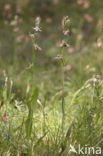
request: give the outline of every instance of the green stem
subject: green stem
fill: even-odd
[[[64,57],[63,48],[62,50],[62,63],[61,61],[62,65],[62,92],[64,95]]]
[[[64,124],[65,114],[65,110],[64,106],[65,108],[64,104],[65,106],[64,95],[64,49],[62,49],[62,55],[61,64],[62,78],[62,131],[64,136]]]
[[[16,52],[17,46],[16,39],[16,35],[14,33],[14,50],[13,59],[13,63],[14,67],[16,63]]]
[[[34,87],[34,83],[35,73],[35,52],[33,44],[34,46],[34,42],[32,42],[32,79],[33,85]]]

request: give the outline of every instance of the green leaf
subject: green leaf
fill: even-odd
[[[31,96],[31,100],[32,106],[31,106],[33,110],[35,110],[37,106],[37,101],[39,92],[38,88],[35,88],[33,95]]]
[[[30,100],[30,104],[28,106],[29,111],[27,120],[26,120],[25,124],[25,128],[27,137],[30,137],[32,132],[32,128],[33,122],[32,122],[34,110],[36,109],[37,105],[38,94],[39,92],[38,88],[35,88],[35,89],[32,95]]]
[[[31,135],[32,129],[32,120],[29,118],[28,118],[25,123],[26,135],[28,137],[32,136]]]

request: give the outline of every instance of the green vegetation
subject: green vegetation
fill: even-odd
[[[79,0],[75,1],[71,0],[43,0],[45,1],[37,0],[1,0],[0,3],[0,73],[0,81],[0,156],[73,156],[78,155],[83,156],[82,152],[78,153],[78,146],[84,147],[83,151],[85,155],[102,155],[103,145],[103,68],[102,70],[103,62],[103,13],[103,0]],[[91,147],[95,148],[95,151],[88,152],[87,147]],[[96,147],[101,147],[101,153],[96,153]],[[74,147],[77,152],[70,152],[71,146]]]

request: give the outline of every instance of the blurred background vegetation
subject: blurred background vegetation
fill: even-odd
[[[71,21],[71,37],[69,37],[69,41],[70,47],[65,51],[66,65],[65,69],[66,79],[74,84],[75,82],[75,87],[78,88],[82,85],[85,80],[95,73],[102,74],[102,70],[101,66],[103,65],[102,49],[103,35],[103,0],[41,0],[4,0],[0,0],[0,62],[1,86],[3,83],[3,72],[5,71],[13,80],[15,85],[14,89],[18,94],[24,90],[25,92],[25,86],[28,80],[29,82],[31,78],[27,78],[27,74],[30,74],[30,70],[28,70],[29,65],[30,66],[32,58],[32,47],[31,40],[28,33],[32,33],[32,28],[34,25],[34,21],[37,16],[41,17],[41,22],[42,32],[39,37],[38,43],[42,47],[43,51],[36,54],[37,81],[41,82],[45,82],[48,88],[48,84],[52,90],[55,83],[58,87],[60,84],[60,63],[54,59],[59,52],[58,46],[58,42],[61,40],[63,35],[61,26],[62,20],[64,16],[68,15]],[[16,26],[12,23],[16,20],[17,21]],[[89,72],[85,72],[88,68]]]
[[[0,154],[5,156],[12,155],[10,156],[19,155],[17,156],[34,155],[35,150],[36,154],[44,156],[49,155],[53,156],[60,155],[60,152],[68,152],[70,142],[75,148],[79,142],[83,146],[88,145],[95,146],[99,144],[103,147],[103,71],[103,0],[0,0],[0,126]],[[61,53],[60,49],[58,46],[63,38],[62,25],[64,16],[68,16],[70,19],[70,28],[71,34],[68,38],[69,48],[65,48],[64,53],[65,66],[64,67],[65,80],[64,85],[64,95],[62,95],[62,77],[60,60],[55,59],[57,55]],[[29,34],[34,32],[33,31],[32,27],[35,27],[35,19],[39,16],[41,20],[40,26],[42,30],[39,34],[37,43],[43,50],[39,52],[36,52],[35,63],[35,73],[32,72],[32,42]],[[30,139],[26,138],[25,127],[26,121],[27,123],[27,130],[32,132]],[[65,117],[64,127],[65,133],[62,132],[61,124],[63,120],[63,114]],[[65,104],[64,109],[61,105],[61,96],[65,97]],[[36,102],[37,108],[34,113],[30,104],[34,106]],[[27,121],[32,122],[34,127],[30,128]],[[39,96],[37,96],[35,89],[36,86],[39,90]],[[31,120],[29,120],[29,113],[31,117]],[[71,130],[71,125],[73,126],[72,131]],[[29,151],[33,154],[30,155]],[[66,144],[68,149],[66,150]],[[33,77],[35,81],[33,82]]]

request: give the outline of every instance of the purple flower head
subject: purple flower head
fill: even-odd
[[[33,38],[36,36],[34,34],[30,34],[30,37]]]
[[[58,54],[55,58],[55,59],[60,60],[62,57],[62,55]]]
[[[62,47],[69,47],[69,44],[63,40],[62,41],[59,46]]]
[[[70,34],[70,31],[68,30],[64,31],[63,32],[65,36],[66,34],[66,36]]]
[[[60,47],[63,47],[64,45],[64,40],[62,40],[61,44],[60,42]]]
[[[34,27],[33,30],[36,31],[36,32],[41,31],[39,27]]]
[[[38,51],[39,51],[43,50],[36,44],[34,44],[34,49]]]
[[[42,49],[42,48],[38,46],[38,51],[41,51]]]

